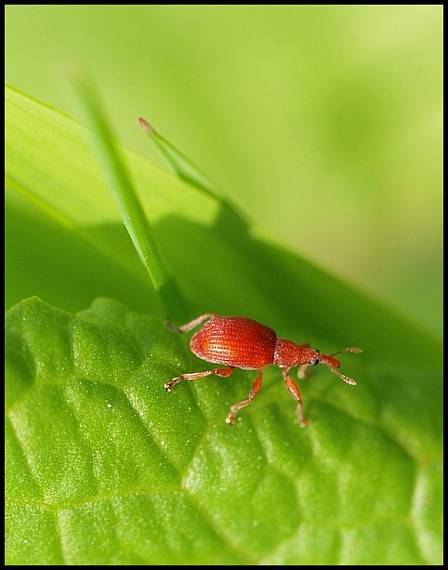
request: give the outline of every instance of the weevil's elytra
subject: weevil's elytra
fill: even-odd
[[[259,369],[273,363],[276,338],[276,333],[271,329],[255,321],[240,317],[221,317],[217,316],[206,323],[191,339],[190,346],[193,353],[200,358],[209,362],[231,366],[243,369]]]
[[[174,327],[170,322],[169,329],[181,333],[188,332],[204,322],[209,321],[191,338],[190,347],[193,353],[203,360],[224,366],[224,368],[217,368],[202,372],[183,374],[165,383],[164,387],[169,392],[182,381],[192,381],[211,375],[226,377],[230,376],[236,368],[247,370],[257,370],[258,373],[247,399],[232,405],[226,419],[227,424],[233,424],[239,411],[250,404],[261,389],[263,369],[267,366],[273,364],[281,369],[285,386],[297,402],[297,414],[300,427],[306,427],[307,421],[303,414],[303,398],[299,386],[289,375],[291,368],[298,367],[298,378],[305,379],[307,367],[322,363],[329,367],[330,371],[348,384],[355,385],[356,381],[350,378],[339,371],[340,363],[334,356],[343,352],[360,353],[361,349],[357,347],[349,347],[330,355],[323,354],[317,349],[311,348],[308,343],[298,344],[292,341],[277,337],[274,330],[249,318],[241,317],[226,317],[211,313],[206,313],[179,327]]]

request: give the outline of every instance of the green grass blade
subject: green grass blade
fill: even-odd
[[[179,289],[154,240],[152,229],[141,205],[123,162],[113,141],[112,131],[104,114],[92,84],[85,78],[74,82],[78,100],[87,123],[91,128],[91,139],[98,158],[102,166],[109,187],[119,207],[123,221],[140,258],[149,275],[151,281],[167,313],[174,318],[183,319],[186,315],[186,307]]]
[[[192,185],[201,191],[217,200],[220,205],[220,210],[215,222],[217,229],[228,239],[233,241],[235,233],[248,230],[248,220],[246,216],[240,212],[230,200],[222,194],[218,184],[212,180],[185,155],[164,137],[145,119],[141,117],[138,120],[138,124],[143,131],[149,136],[175,174],[182,180]]]
[[[217,184],[213,181],[186,157],[186,155],[179,150],[164,137],[145,119],[140,116],[138,123],[140,127],[152,140],[175,174],[180,178],[190,184],[221,201],[225,201]]]

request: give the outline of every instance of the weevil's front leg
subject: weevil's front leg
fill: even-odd
[[[308,364],[303,365],[299,366],[297,374],[299,379],[303,380],[309,378],[310,374],[308,369],[310,365]]]
[[[248,406],[254,399],[260,390],[262,383],[262,370],[258,370],[258,375],[253,384],[249,394],[248,398],[235,404],[231,406],[230,411],[226,418],[226,423],[231,425],[235,423],[237,414],[240,410]]]
[[[233,373],[234,369],[233,367],[226,367],[228,368],[223,368],[200,372],[183,374],[165,383],[164,387],[167,392],[171,392],[174,387],[178,384],[183,381],[191,381],[196,380],[212,375],[216,375],[222,377],[229,377]]]
[[[298,370],[298,375],[299,379],[305,379],[308,377],[307,370],[307,369],[309,365],[305,364],[306,365],[301,365]],[[302,343],[298,346],[306,348],[310,347],[310,343],[308,342],[304,342],[306,343]]]
[[[203,314],[199,316],[193,320],[178,327],[175,325],[168,319],[165,320],[165,324],[171,332],[182,333],[188,332],[206,320],[212,319],[217,316],[215,313],[206,313],[208,314]]]
[[[299,387],[289,376],[289,370],[282,370],[283,378],[285,382],[286,387],[292,396],[296,399],[297,403],[297,414],[300,427],[306,427],[308,420],[304,417],[303,412],[303,397]]]
[[[301,365],[298,370],[298,375],[299,379],[305,379],[309,376],[307,373],[307,369],[309,365],[305,364],[306,365]],[[302,343],[298,346],[306,348],[310,347],[310,343],[306,342],[304,343]]]

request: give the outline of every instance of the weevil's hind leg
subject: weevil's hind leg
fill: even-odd
[[[212,319],[217,316],[215,313],[206,313],[208,314],[203,314],[199,316],[193,320],[178,327],[171,322],[169,318],[164,321],[166,326],[171,332],[182,333],[188,332],[206,320]]]
[[[171,392],[176,385],[183,381],[192,381],[196,380],[212,375],[216,375],[224,378],[230,376],[234,371],[234,367],[229,367],[225,368],[215,369],[212,370],[194,373],[186,373],[172,379],[164,384],[164,387],[167,392]]]
[[[231,425],[235,423],[237,414],[240,410],[248,406],[254,399],[260,390],[262,383],[262,370],[259,370],[257,377],[254,382],[251,388],[248,398],[235,404],[231,406],[230,411],[226,418],[226,423]]]
[[[297,414],[300,427],[304,427],[308,424],[308,420],[304,417],[303,410],[303,397],[299,387],[294,381],[294,380],[290,378],[287,370],[283,370],[282,372],[286,387],[292,396],[294,397],[297,402]]]

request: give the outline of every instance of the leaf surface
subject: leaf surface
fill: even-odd
[[[439,527],[441,505],[439,431],[431,414],[438,408],[435,375],[428,371],[396,372],[386,366],[353,366],[363,378],[357,391],[321,374],[304,388],[312,425],[303,431],[295,423],[294,406],[274,371],[268,372],[265,390],[232,430],[223,422],[229,405],[246,396],[249,384],[243,371],[228,379],[211,378],[192,385],[184,384],[168,395],[163,389],[163,381],[187,370],[196,369],[181,338],[168,332],[159,318],[140,315],[111,300],[99,299],[89,309],[74,316],[34,298],[19,303],[7,314],[7,563],[57,564],[246,563],[434,563],[440,560]],[[383,385],[394,384],[386,403],[377,399]],[[408,385],[408,396],[397,404],[390,398]],[[409,414],[419,403],[419,414]]]

